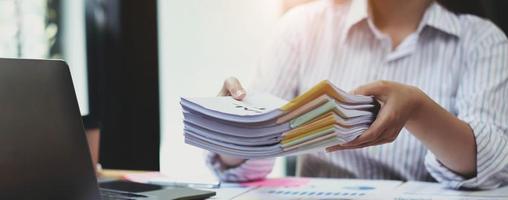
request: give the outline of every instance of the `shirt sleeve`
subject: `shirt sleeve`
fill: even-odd
[[[452,188],[492,189],[508,183],[508,105],[507,101],[508,95],[508,43],[506,37],[497,27],[489,23],[489,27],[481,30],[483,31],[474,37],[479,42],[470,47],[471,51],[467,56],[464,70],[458,88],[455,107],[458,118],[469,124],[474,133],[476,145],[476,177],[467,179],[449,169],[437,160],[435,156],[429,151],[426,157],[425,165],[430,174],[438,181]]]
[[[220,180],[228,182],[240,182],[253,181],[265,178],[272,170],[275,160],[274,158],[268,159],[253,159],[247,160],[240,165],[236,167],[230,168],[226,167],[220,160],[219,155],[215,153],[209,153],[207,157],[207,163],[214,173]]]
[[[298,12],[290,11],[281,18],[274,36],[262,56],[247,92],[252,91],[266,92],[288,100],[294,98],[299,90],[297,90],[299,79],[299,54],[298,50],[299,46],[298,42],[299,32],[295,23],[300,21]],[[224,181],[237,182],[250,181],[265,178],[272,170],[275,159],[257,159],[247,160],[242,164],[236,167],[231,168],[227,168],[223,165],[218,157],[219,155],[214,153],[210,153],[207,160],[208,164],[219,178]]]

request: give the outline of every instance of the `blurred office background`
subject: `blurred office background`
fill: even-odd
[[[180,178],[196,178],[213,177],[204,162],[205,151],[184,144],[182,119],[179,101],[180,96],[213,96],[217,94],[227,76],[235,76],[248,85],[260,54],[268,41],[279,17],[292,7],[311,0],[146,0],[142,1],[126,0],[0,0],[0,57],[48,58],[65,59],[70,65],[81,111],[88,128],[100,128],[101,134],[100,162],[104,168],[150,170],[159,170],[170,176]],[[508,6],[508,1],[498,0],[450,0],[441,2],[460,11],[477,14],[491,19],[506,31],[508,27],[504,11]],[[294,158],[279,158],[271,176],[293,175]]]
[[[59,4],[51,0],[0,0],[0,57],[7,57],[46,58],[65,59],[69,64],[72,69],[72,74],[81,111],[83,115],[88,115],[89,111],[88,107],[86,59],[84,13],[83,4],[83,0],[63,1]]]

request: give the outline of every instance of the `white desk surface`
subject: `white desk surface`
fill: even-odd
[[[224,184],[220,189],[215,189],[218,195],[210,199],[219,200],[227,199],[242,200],[268,200],[272,199],[283,200],[324,199],[378,200],[478,200],[508,200],[508,187],[504,187],[496,190],[486,191],[459,191],[447,189],[437,183],[417,182],[386,181],[378,180],[340,179],[324,179],[310,178],[306,184],[287,186],[271,186],[243,187],[237,184]]]
[[[487,191],[460,191],[448,189],[437,183],[419,182],[407,182],[383,180],[336,179],[310,178],[281,178],[277,179],[269,179],[254,183],[248,183],[251,185],[226,183],[221,184],[221,188],[209,190],[215,190],[218,194],[210,199],[215,200],[223,200],[227,199],[242,200],[272,200],[270,199],[285,200],[322,199],[381,200],[486,200],[508,200],[508,186],[493,190]],[[104,170],[99,173],[104,177],[109,178],[123,178],[128,174],[147,174],[155,172],[137,171],[113,170]]]

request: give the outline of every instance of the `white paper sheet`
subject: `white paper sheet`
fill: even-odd
[[[382,195],[386,198],[382,199],[405,200],[508,200],[508,186],[493,190],[475,191],[471,191],[457,190],[449,189],[438,183],[420,182],[416,182],[410,181],[402,185],[390,194],[389,192]]]
[[[358,103],[351,105],[344,105],[355,109],[344,108],[337,100],[330,100],[323,104],[309,110],[302,111],[301,115],[296,115],[286,120],[290,120],[282,124],[277,124],[278,119],[286,112],[280,109],[287,102],[271,95],[252,92],[241,102],[228,97],[182,98],[181,104],[184,111],[184,125],[185,143],[214,152],[244,158],[264,158],[299,154],[322,150],[326,147],[351,141],[366,130],[375,117],[376,112],[371,109],[375,107],[375,103],[371,97],[358,99],[371,99],[366,104]],[[315,131],[332,122],[334,116],[337,125],[328,136],[304,137],[293,144],[282,149],[280,145],[281,137],[286,133],[301,127],[300,131]],[[322,96],[318,98],[328,98]]]
[[[241,195],[234,200],[253,200],[257,199],[266,200],[270,199],[287,200],[299,200],[308,199],[312,200],[317,199],[368,199],[371,194],[390,191],[402,184],[401,181],[368,180],[350,179],[324,179],[312,178],[308,184],[298,187],[261,187]]]
[[[183,99],[200,106],[208,110],[216,111],[221,113],[242,116],[252,116],[265,114],[271,112],[278,109],[288,102],[269,94],[251,92],[241,101],[236,100],[229,96],[221,97],[211,97],[189,98],[183,98]]]

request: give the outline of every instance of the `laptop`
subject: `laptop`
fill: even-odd
[[[66,62],[55,60],[0,59],[0,199],[36,199],[83,200],[108,199],[202,199],[213,196],[214,192],[197,190],[186,188],[164,188],[159,186],[125,182],[113,182],[105,184],[106,188],[100,191],[92,164],[90,153],[87,145],[81,117],[69,69]],[[127,192],[120,189],[134,189]]]

